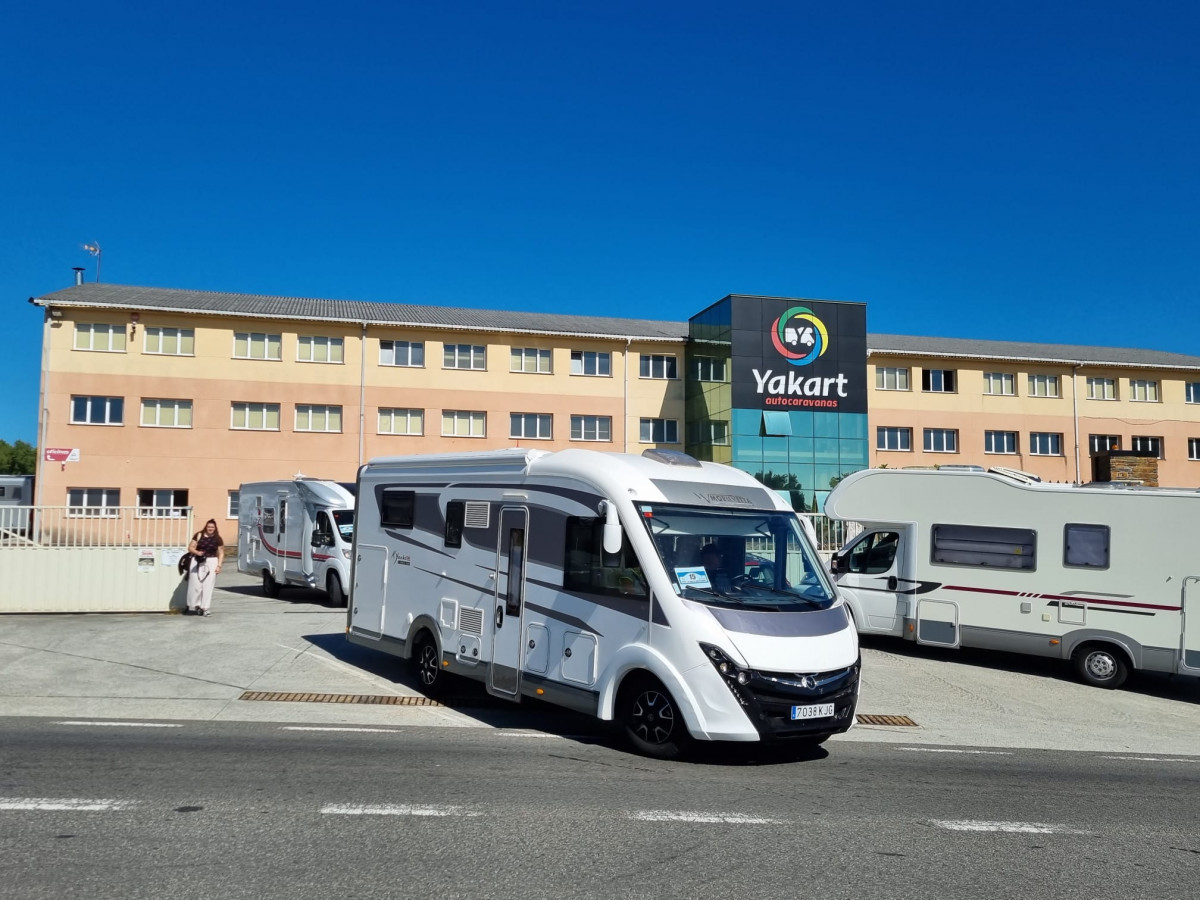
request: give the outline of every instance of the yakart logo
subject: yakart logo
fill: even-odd
[[[789,309],[775,320],[772,326],[772,339],[775,349],[794,366],[802,366],[810,364],[824,354],[829,344],[828,332],[823,322],[808,307],[798,306]]]

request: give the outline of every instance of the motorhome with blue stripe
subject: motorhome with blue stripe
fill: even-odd
[[[1195,517],[1200,510],[1200,491],[1105,483],[1073,484],[1045,483],[1014,469],[873,469],[856,472],[840,482],[825,501],[828,516],[862,523],[863,531],[847,542],[830,563],[861,634],[890,635],[940,647],[977,647],[1071,660],[1083,682],[1112,689],[1123,683],[1131,670],[1200,675],[1200,559],[1196,556]]]
[[[647,450],[642,456],[573,449],[555,452],[514,450],[376,459],[360,468],[348,640],[411,660],[424,690],[436,691],[448,672],[483,682],[490,694],[517,702],[534,697],[621,724],[637,750],[660,757],[677,756],[690,741],[821,740],[852,727],[859,686],[859,656],[853,624],[796,514],[778,495],[741,471],[671,451]]]

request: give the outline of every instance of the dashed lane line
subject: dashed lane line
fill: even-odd
[[[932,820],[931,824],[939,828],[956,831],[1052,834],[1079,835],[1094,835],[1096,832],[1075,829],[1065,825],[1057,824],[1005,821],[959,820]]]
[[[138,805],[138,801],[106,799],[60,798],[0,798],[0,810],[13,811],[117,811],[130,809]]]
[[[725,813],[649,810],[641,810],[629,814],[628,817],[636,821],[653,822],[677,822],[707,824],[762,825],[783,825],[790,824],[785,820],[772,818],[751,816],[735,813]]]
[[[182,724],[147,722],[98,721],[74,720],[64,720],[53,723],[58,725],[73,726],[108,727],[132,727],[155,728],[182,728]]]
[[[326,815],[362,815],[385,816],[437,817],[479,817],[483,813],[456,806],[375,805],[353,805],[333,804],[322,807],[320,813]]]
[[[896,748],[902,751],[917,752],[940,753],[972,755],[1014,755],[1010,752],[1006,751],[974,750],[969,750],[945,748],[905,747]]]

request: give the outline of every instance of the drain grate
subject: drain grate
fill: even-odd
[[[918,726],[916,722],[907,716],[895,715],[857,714],[856,719],[858,724],[865,725],[899,726],[910,727]]]
[[[238,699],[249,701],[298,702],[379,705],[435,707],[448,705],[423,696],[378,695],[334,694],[296,692],[246,691]]]

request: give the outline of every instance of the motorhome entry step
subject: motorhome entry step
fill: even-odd
[[[863,725],[898,726],[909,727],[913,727],[918,726],[916,722],[907,716],[899,715],[857,714],[856,719],[858,724]]]
[[[249,701],[298,702],[405,706],[437,707],[458,705],[453,701],[441,702],[422,696],[339,694],[332,694],[300,692],[245,691],[239,699]]]

